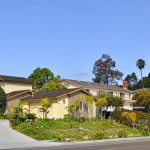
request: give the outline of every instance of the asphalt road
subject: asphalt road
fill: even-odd
[[[51,147],[53,146],[49,147],[44,147],[46,148],[42,147],[33,148],[17,149],[14,150],[150,150],[150,141],[142,141],[144,142],[139,142],[127,143],[109,144],[108,143],[103,145],[100,143],[93,143],[89,144],[91,143],[77,144],[72,144],[57,146]],[[13,150],[15,149],[10,149]]]

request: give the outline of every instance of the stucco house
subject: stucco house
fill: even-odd
[[[132,91],[128,90],[128,84],[125,80],[123,83],[123,88],[118,86],[112,85],[103,84],[90,82],[74,80],[67,79],[63,79],[61,80],[62,84],[64,84],[68,86],[68,89],[77,88],[82,88],[86,90],[95,96],[97,95],[98,91],[102,91],[107,93],[111,95],[122,97],[125,101],[125,103],[123,107],[124,109],[133,110],[133,104],[134,102],[131,97],[130,94],[130,92]],[[113,108],[109,108],[108,112],[109,111],[113,111]]]
[[[93,102],[93,104],[86,103],[88,102],[81,96],[85,95],[89,95],[92,96],[94,101],[96,100],[90,93],[83,89],[79,88],[76,88],[72,89],[65,89],[59,90],[43,91],[39,91],[38,93],[19,99],[23,102],[29,103],[28,104],[28,105],[24,107],[29,108],[30,108],[31,112],[31,113],[35,113],[38,118],[42,118],[43,117],[42,112],[39,111],[41,107],[41,105],[40,103],[42,98],[47,98],[52,102],[52,106],[53,107],[49,108],[49,112],[47,115],[48,118],[52,118],[56,119],[60,118],[64,118],[65,115],[69,114],[67,107],[70,106],[71,106],[75,103],[74,102],[78,100],[80,103],[79,109],[78,112],[78,117],[92,117],[92,118],[96,117],[96,109],[95,102]]]
[[[0,75],[0,85],[4,90],[7,94],[8,93],[15,91],[28,90],[32,90],[32,81],[31,81],[26,78],[22,77],[8,76],[4,75]]]
[[[15,91],[8,93],[7,94],[7,100],[6,109],[6,113],[9,113],[10,110],[9,109],[15,104],[19,103],[21,98],[24,98],[32,95],[32,91],[30,90],[18,90],[20,91]]]
[[[96,100],[95,99],[92,94],[83,89],[79,88],[69,89],[58,90],[44,91],[39,91],[38,93],[34,94],[32,92],[32,81],[29,80],[23,77],[18,77],[10,76],[0,75],[0,86],[3,88],[7,95],[6,113],[10,113],[10,109],[12,105],[20,102],[20,101],[28,103],[29,106],[32,111],[31,112],[31,113],[35,113],[38,118],[42,118],[42,112],[39,111],[40,106],[41,108],[40,101],[43,98],[48,98],[53,104],[51,108],[50,107],[49,112],[47,116],[49,118],[56,118],[54,119],[60,118],[64,118],[64,115],[68,114],[68,109],[67,111],[66,107],[73,105],[74,101],[75,101],[81,97],[81,95],[88,95],[92,96],[94,100]],[[80,103],[79,112],[80,117],[96,117],[96,112],[95,101],[90,107],[88,104],[85,99],[80,99]],[[29,107],[26,104],[25,108]]]

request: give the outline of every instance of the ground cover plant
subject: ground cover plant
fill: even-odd
[[[116,121],[111,120],[95,119],[67,119],[60,119],[56,120],[44,119],[36,119],[32,124],[28,124],[24,122],[22,122],[19,124],[12,124],[12,127],[18,131],[29,136],[38,140],[43,140],[64,141],[76,141],[95,140],[106,139],[128,137],[135,137],[140,136],[144,133],[137,129],[133,129],[115,122]]]

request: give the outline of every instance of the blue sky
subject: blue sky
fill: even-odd
[[[83,80],[91,80],[93,76],[92,72],[93,66],[95,61],[100,58],[103,53],[108,54],[116,61],[117,69],[123,72],[125,77],[128,73],[136,72],[139,77],[140,73],[136,66],[136,60],[140,58],[144,59],[146,62],[146,66],[143,71],[143,75],[146,76],[150,71],[150,1],[148,0],[0,0],[0,52],[1,56],[0,61],[0,74],[20,76],[26,77],[37,67],[47,67],[57,75],[59,74],[64,78]]]

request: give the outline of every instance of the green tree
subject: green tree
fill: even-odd
[[[134,100],[136,100],[136,104],[140,106],[144,106],[146,108],[147,112],[150,112],[150,89],[146,90],[142,90],[135,93],[132,98]]]
[[[6,98],[6,94],[4,90],[0,87],[0,109],[2,110],[3,108],[3,111],[6,105],[6,101],[7,103]]]
[[[143,77],[143,80],[144,88],[150,88],[150,74],[149,72],[148,76]],[[136,89],[140,89],[143,88],[142,84],[142,80],[139,80],[136,85]]]
[[[120,97],[116,96],[113,96],[113,100],[112,107],[115,107],[116,111],[119,107],[123,107],[125,101]]]
[[[105,108],[107,106],[107,102],[106,97],[102,97],[104,98],[98,98],[96,102],[96,105],[100,107],[100,114],[101,120],[103,117],[103,112],[102,114],[103,108]]]
[[[103,91],[99,91],[96,97],[98,99],[97,103],[96,101],[97,106],[103,107],[106,111],[104,111],[104,119],[106,114],[106,113],[108,109],[108,108],[112,107],[117,110],[119,107],[123,107],[124,103],[124,100],[121,98],[117,96],[109,95],[109,93]],[[102,112],[101,113],[102,115]]]
[[[41,89],[45,91],[52,90],[64,89],[68,86],[62,84],[60,78],[60,76],[56,76],[53,80],[49,80],[46,84],[43,85]]]
[[[137,121],[137,116],[135,112],[122,112],[122,115],[124,118],[125,116],[127,120],[130,119],[132,123],[133,127],[134,130],[135,126],[135,122]]]
[[[135,90],[136,88],[137,82],[138,84],[138,79],[136,75],[137,74],[133,72],[132,74],[128,74],[125,78],[124,81],[127,81],[129,86],[130,91],[131,90]]]
[[[52,107],[52,102],[47,98],[42,98],[41,101],[41,108],[39,108],[40,112],[44,113],[43,114],[43,118],[47,118],[47,114],[48,114],[50,110],[48,109]]]
[[[92,80],[97,83],[112,84],[116,84],[118,79],[119,81],[122,78],[123,74],[123,73],[116,69],[115,70],[116,66],[116,62],[112,60],[112,59],[109,55],[105,54],[103,54],[101,58],[96,61],[93,68],[93,72],[92,72],[95,76]]]
[[[141,74],[142,87],[144,88],[143,79],[142,73],[142,69],[144,69],[145,65],[146,65],[144,60],[142,59],[138,59],[136,63],[136,65],[139,69],[141,73]]]
[[[38,68],[40,67],[37,68],[33,71],[28,78],[32,81],[33,81],[33,88],[34,92],[36,92],[40,90],[48,90],[61,89],[65,88],[65,85],[61,85],[60,78],[60,76],[57,76],[55,77],[53,72],[47,68]]]
[[[33,90],[37,91],[40,90],[41,90],[42,86],[47,83],[48,83],[49,80],[53,80],[54,78],[54,73],[52,73],[49,69],[45,68],[38,68],[40,67],[36,68],[33,72],[33,73],[30,74],[28,78],[29,78],[29,80],[33,81]]]

